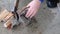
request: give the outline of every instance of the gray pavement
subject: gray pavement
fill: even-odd
[[[58,8],[55,8],[51,9],[46,6],[46,2],[42,3],[40,8],[37,14],[36,15],[37,23],[31,23],[33,24],[26,27],[22,28],[24,27],[19,26],[12,30],[9,30],[5,28],[4,28],[3,24],[5,23],[0,23],[0,34],[60,34],[60,10],[59,12]],[[9,0],[0,0],[0,10],[6,8],[9,10],[12,10],[8,8],[10,8],[10,2]],[[19,5],[19,9],[23,8],[22,7],[27,5],[31,0],[22,0]],[[12,3],[14,2],[11,2],[11,4]],[[12,4],[12,5],[13,5],[14,4]]]

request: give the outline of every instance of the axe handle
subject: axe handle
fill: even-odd
[[[16,0],[16,5],[15,3],[14,11],[12,12],[15,16],[16,15],[17,20],[19,20],[19,16],[17,12],[19,1],[20,0]]]
[[[14,8],[14,12],[16,12],[18,7],[19,1],[20,0],[16,0],[16,3]]]

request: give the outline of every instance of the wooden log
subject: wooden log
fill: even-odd
[[[10,17],[13,17],[13,14],[10,12],[4,19],[3,21],[6,21],[12,18]]]
[[[0,15],[0,23],[2,19],[3,20],[9,13],[6,9],[2,11]]]
[[[4,27],[9,28],[11,28],[12,25],[11,20],[8,20],[5,24],[4,22]]]

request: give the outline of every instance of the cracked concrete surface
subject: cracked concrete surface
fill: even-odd
[[[19,26],[12,30],[9,30],[5,28],[4,28],[3,24],[5,23],[0,23],[0,34],[60,34],[60,11],[58,11],[58,8],[55,8],[51,9],[47,7],[46,2],[44,2],[43,4],[42,2],[40,9],[36,15],[37,23],[32,23],[32,24],[28,26],[23,28],[24,27]],[[9,10],[10,7],[9,0],[0,0],[0,10],[4,8],[7,8]],[[23,8],[22,7],[27,5],[31,0],[26,1],[28,0],[22,0],[19,5],[19,9]],[[11,3],[13,3],[12,1]]]

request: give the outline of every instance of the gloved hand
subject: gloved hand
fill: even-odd
[[[38,0],[34,0],[30,2],[27,6],[27,7],[30,6],[30,8],[28,10],[26,15],[24,15],[28,18],[32,18],[34,15],[35,17],[35,15],[40,7],[41,2]]]

